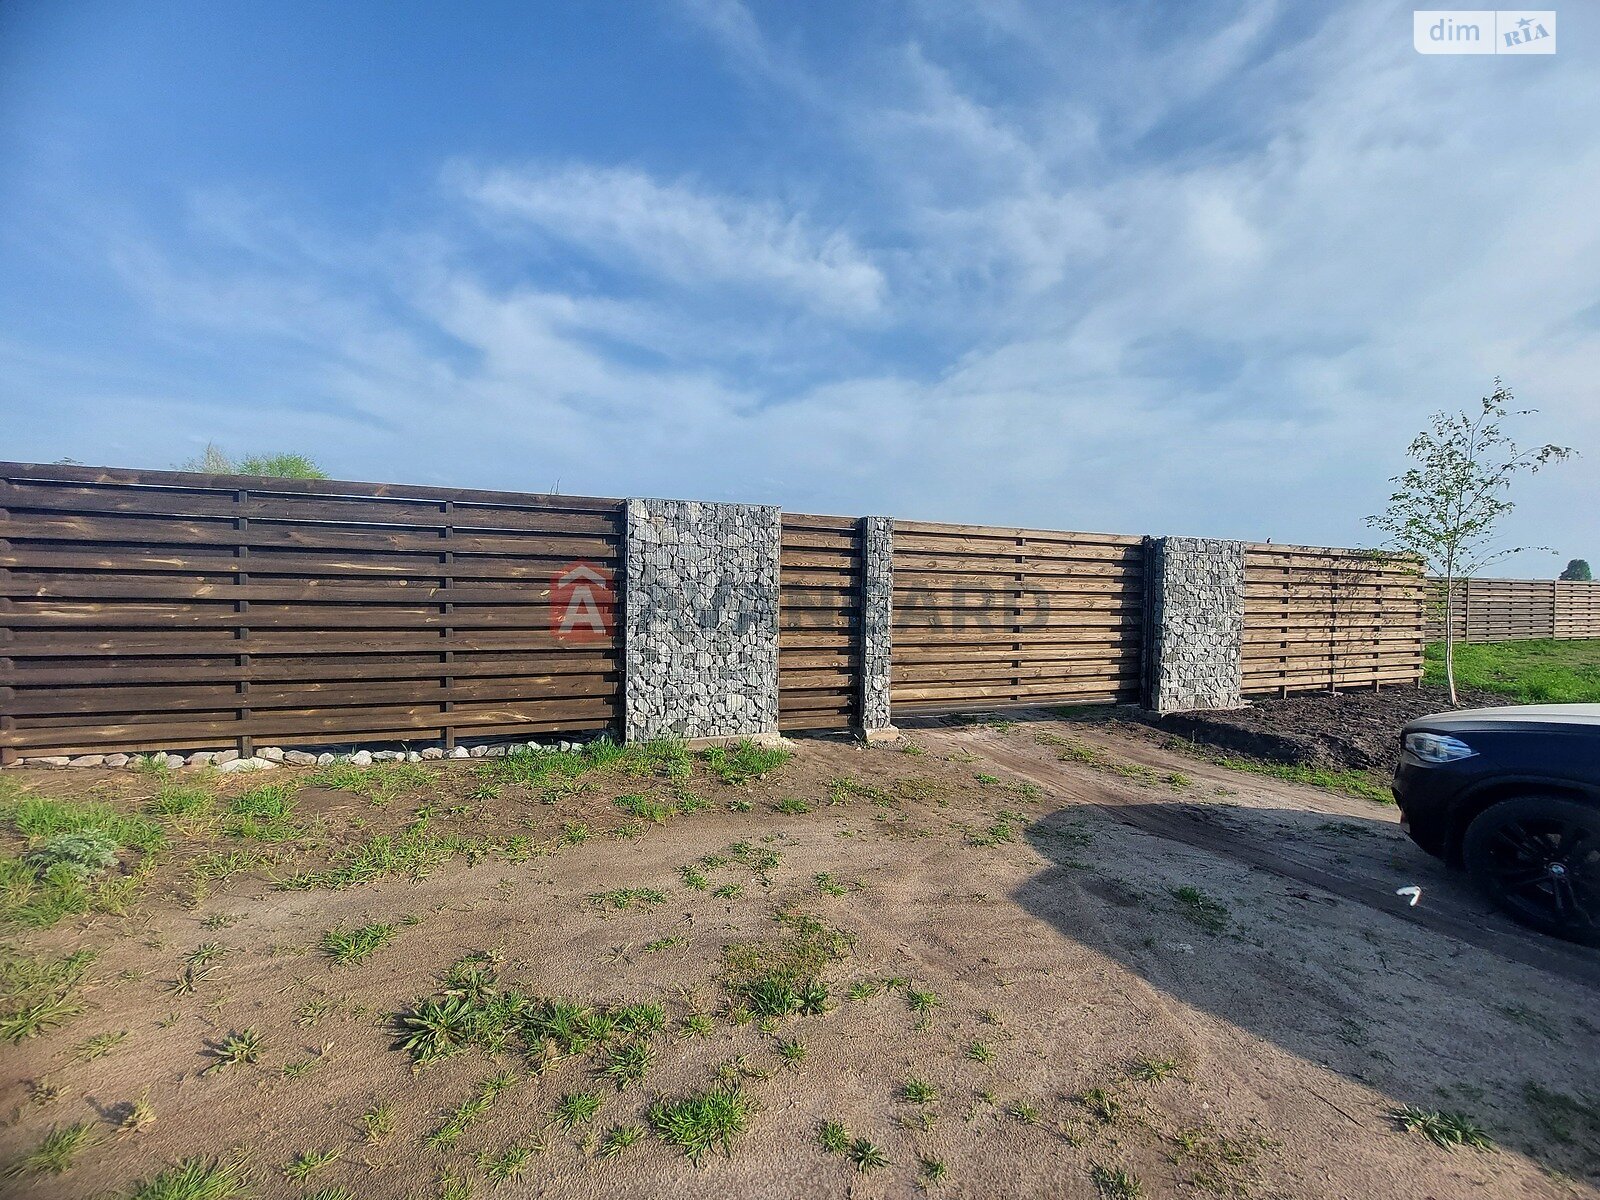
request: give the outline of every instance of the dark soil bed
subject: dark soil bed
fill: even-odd
[[[1391,771],[1398,760],[1398,732],[1410,719],[1451,709],[1447,693],[1441,686],[1422,686],[1336,694],[1316,694],[1255,702],[1249,707],[1235,711],[1182,713],[1150,718],[1156,727],[1179,735],[1265,759],[1317,768]],[[1508,697],[1485,691],[1461,691],[1461,708],[1492,707],[1509,703]]]

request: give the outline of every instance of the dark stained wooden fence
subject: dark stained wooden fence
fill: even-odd
[[[1143,611],[1143,541],[1140,537],[895,521],[891,708],[896,717],[1002,706],[1136,701],[1140,688]]]
[[[1353,550],[1248,543],[1245,550],[1245,604],[1242,663],[1245,696],[1286,695],[1297,692],[1418,682],[1423,669],[1425,584],[1411,565]]]
[[[414,740],[604,728],[619,717],[619,648],[610,598],[596,595],[611,632],[581,623],[564,634],[552,626],[552,579],[579,561],[603,575],[617,570],[623,506],[612,500],[416,487],[0,464],[0,755],[236,747],[248,753],[254,743]]]
[[[1474,578],[1455,582],[1451,606],[1453,637],[1464,642],[1491,642],[1553,638],[1584,639],[1600,637],[1600,582],[1554,580]],[[1433,579],[1433,602],[1428,629],[1430,640],[1443,639],[1443,584]]]
[[[861,521],[849,518],[784,513],[781,517],[779,687],[780,729],[847,729],[858,722],[863,544]]]

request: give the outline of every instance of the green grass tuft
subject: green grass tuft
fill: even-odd
[[[702,759],[713,774],[726,784],[739,785],[760,777],[786,764],[792,757],[792,752],[784,748],[763,746],[748,740],[742,740],[731,746],[711,746],[702,751]]]
[[[323,934],[321,944],[324,951],[341,964],[356,964],[389,943],[395,935],[397,927],[392,924],[370,923],[355,929],[348,930],[341,926],[336,926]]]
[[[661,1140],[684,1150],[689,1158],[697,1161],[709,1150],[720,1148],[726,1154],[731,1154],[732,1139],[746,1129],[753,1105],[748,1096],[737,1086],[718,1086],[705,1091],[654,1103],[648,1111],[649,1124]]]
[[[1425,1110],[1409,1105],[1391,1110],[1390,1115],[1402,1130],[1421,1134],[1438,1146],[1447,1149],[1463,1146],[1488,1151],[1496,1149],[1493,1139],[1471,1119],[1462,1113]]]
[[[181,1161],[150,1179],[136,1184],[128,1200],[229,1200],[244,1193],[248,1182],[248,1176],[243,1159],[217,1160],[196,1156]]]

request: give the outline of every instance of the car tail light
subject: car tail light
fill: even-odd
[[[1431,733],[1417,732],[1408,734],[1404,738],[1405,748],[1416,758],[1429,763],[1446,763],[1474,756],[1477,752],[1464,742],[1454,737]]]

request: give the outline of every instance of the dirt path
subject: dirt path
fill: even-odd
[[[901,748],[800,741],[793,761],[748,784],[722,784],[699,765],[687,780],[589,772],[555,799],[521,783],[486,789],[473,764],[447,765],[377,806],[359,796],[307,789],[299,805],[317,828],[270,868],[240,871],[197,898],[164,872],[187,861],[176,851],[128,915],[86,917],[13,939],[32,954],[98,949],[80,1015],[19,1045],[0,1045],[0,1164],[20,1164],[50,1131],[84,1124],[88,1138],[65,1173],[5,1177],[0,1191],[24,1197],[120,1198],[180,1158],[247,1151],[252,1196],[298,1200],[335,1186],[362,1200],[524,1197],[1112,1197],[1124,1171],[1147,1196],[1328,1200],[1600,1196],[1600,1092],[1592,991],[1250,857],[1250,846],[1296,835],[1332,876],[1388,885],[1384,872],[1418,870],[1390,815],[1363,802],[1237,775],[1056,722],[995,729],[914,731]],[[549,1056],[513,1036],[499,1054],[471,1048],[417,1069],[397,1046],[393,1018],[444,988],[453,965],[477,954],[496,988],[602,1007],[644,1001],[664,1008],[643,1081],[620,1090],[601,1075],[609,1048]],[[352,840],[399,828],[425,808],[435,829],[505,838],[505,848],[338,890],[284,891],[273,880],[327,865]],[[751,1103],[747,1128],[697,1165],[648,1130],[652,1103],[732,1085]],[[805,960],[827,988],[826,1012],[759,1023],[731,985],[743,963]],[[1445,1150],[1397,1128],[1389,1112],[1401,1103],[1466,1114],[1494,1137],[1498,1151]],[[335,964],[319,947],[325,930],[392,923],[393,941],[355,966]],[[877,1149],[886,1164],[862,1171],[818,1140],[830,1120]],[[158,782],[109,774],[89,788],[121,809],[140,810]],[[249,1028],[261,1039],[256,1060],[212,1071],[221,1040]],[[656,823],[625,820],[616,799],[675,801],[699,802]],[[506,1087],[449,1139],[438,1132],[498,1072]],[[563,1098],[591,1090],[601,1107],[569,1129],[555,1118]],[[520,1179],[496,1183],[489,1168],[517,1146],[530,1151]],[[611,1130],[639,1126],[641,1140],[608,1159],[601,1151]],[[1059,762],[1065,742],[1094,745],[1101,766]],[[116,1125],[139,1100],[155,1119],[135,1133]],[[1426,905],[1450,894],[1444,876],[1421,876]],[[214,968],[184,989],[185,965],[204,953]],[[39,773],[24,782],[46,794],[67,777]],[[622,889],[638,893],[624,909],[594,897]],[[388,1132],[370,1137],[368,1115],[386,1107]],[[308,1152],[332,1156],[306,1171],[291,1165]],[[85,1048],[126,1030],[102,1055]]]
[[[1507,960],[1551,973],[1585,987],[1600,990],[1600,955],[1523,929],[1489,908],[1459,877],[1444,877],[1436,864],[1429,864],[1429,888],[1415,906],[1395,892],[1410,883],[1392,869],[1393,856],[1381,865],[1369,854],[1340,867],[1328,854],[1325,840],[1278,836],[1279,830],[1264,831],[1248,822],[1230,824],[1214,804],[1203,806],[1171,800],[1151,804],[1150,791],[1066,761],[1037,743],[1023,744],[981,728],[934,728],[926,734],[934,744],[973,750],[1044,787],[1077,791],[1107,814],[1151,834],[1216,853],[1474,945]],[[1120,759],[1168,772],[1183,772],[1215,785],[1237,785],[1240,775],[1178,754],[1164,753],[1135,738],[1121,738],[1073,726],[1073,735],[1110,748]],[[1227,805],[1234,814],[1257,805],[1264,796],[1292,805],[1305,804],[1304,789],[1252,780],[1253,802]],[[1324,811],[1351,810],[1318,796]],[[1373,805],[1359,802],[1360,816],[1374,819]]]

